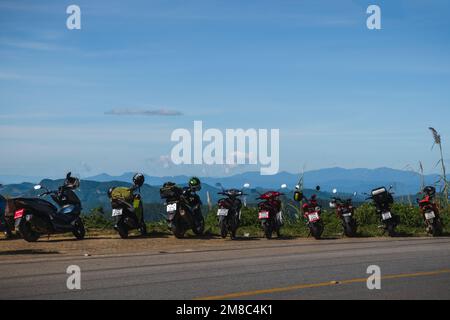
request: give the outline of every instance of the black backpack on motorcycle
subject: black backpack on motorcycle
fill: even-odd
[[[181,188],[176,185],[175,183],[171,182],[166,182],[160,189],[160,197],[163,199],[171,199],[178,198],[182,193],[183,192]]]

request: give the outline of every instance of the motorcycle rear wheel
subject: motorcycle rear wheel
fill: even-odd
[[[128,237],[128,230],[127,226],[121,223],[119,224],[117,224],[117,230],[119,234],[119,236],[123,239],[127,239]]]
[[[437,219],[432,223],[434,224],[430,225],[431,231],[431,235],[434,237],[438,237],[442,235],[442,226],[441,222]]]
[[[23,222],[19,227],[19,231],[23,238],[28,242],[35,242],[39,239],[40,235],[40,234],[32,230],[31,226],[29,222]]]
[[[356,226],[353,225],[355,224],[348,223],[344,223],[343,229],[344,227],[344,232],[345,236],[350,237],[350,238],[355,236],[356,234]]]
[[[320,225],[316,224],[312,224],[310,227],[310,231],[312,236],[317,240],[319,240],[320,239],[323,232],[323,227]]]
[[[270,223],[263,223],[263,226],[265,237],[270,240],[271,238],[272,240],[272,232],[273,234],[272,225],[271,227]]]
[[[394,224],[390,223],[386,226],[386,229],[388,233],[389,237],[395,237],[396,235],[395,227],[397,227]]]
[[[228,234],[228,229],[225,217],[221,216],[219,219],[219,224],[220,234],[222,238],[226,238]]]
[[[184,238],[184,236],[185,230],[177,224],[172,224],[171,229],[172,232],[174,236],[178,239]]]

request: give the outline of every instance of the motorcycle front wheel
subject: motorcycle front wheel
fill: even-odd
[[[75,236],[77,240],[83,240],[85,236],[85,228],[83,223],[81,219],[79,217],[75,223],[74,228],[72,232],[74,236]]]

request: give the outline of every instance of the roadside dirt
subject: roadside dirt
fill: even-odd
[[[34,243],[30,243],[20,238],[6,239],[0,234],[0,261],[8,261],[36,257],[44,258],[49,257],[80,256],[93,256],[117,254],[182,252],[228,248],[234,248],[240,246],[244,242],[247,244],[256,246],[268,240],[257,238],[243,238],[233,241],[229,239],[223,239],[217,236],[212,236],[206,235],[202,237],[197,237],[188,235],[183,239],[177,239],[172,235],[168,233],[158,233],[154,232],[143,238],[137,234],[130,234],[129,239],[121,239],[117,234],[110,232],[92,232],[87,234],[85,240],[75,240],[73,236],[67,235],[53,235],[49,237],[44,236]],[[277,241],[293,241],[288,239],[278,239]]]

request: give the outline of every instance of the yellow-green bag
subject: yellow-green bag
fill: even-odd
[[[128,188],[124,187],[117,187],[115,188],[114,188],[111,194],[111,198],[114,200],[122,200],[127,202],[131,204],[133,200],[133,195],[132,191]]]
[[[133,201],[133,206],[135,210],[135,213],[139,221],[141,221],[143,217],[143,208],[141,200],[142,199],[136,198]]]

